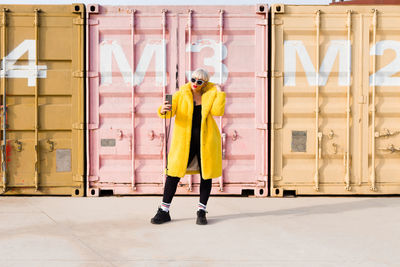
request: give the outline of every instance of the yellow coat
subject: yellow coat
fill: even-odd
[[[193,98],[190,82],[180,87],[179,91],[175,92],[172,99],[172,110],[163,115],[160,113],[161,105],[158,110],[158,114],[160,118],[168,118],[172,116],[176,116],[170,150],[168,156],[168,164],[167,173],[169,176],[182,177],[186,174],[192,174],[199,173],[199,168],[194,170],[187,166],[189,155],[191,138],[193,107]],[[221,137],[219,129],[213,117],[214,116],[223,116],[225,107],[225,92],[219,92],[213,83],[208,82],[202,95],[202,115],[200,139],[200,143],[201,149],[200,153],[203,179],[209,179],[218,177],[222,175],[222,162]],[[197,162],[195,159],[193,162]]]

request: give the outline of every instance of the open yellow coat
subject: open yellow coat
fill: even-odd
[[[172,140],[168,157],[168,163],[167,174],[171,176],[182,177],[186,174],[190,174],[199,173],[199,169],[193,170],[187,166],[189,155],[191,138],[193,107],[193,98],[190,82],[180,87],[180,90],[174,93],[172,100],[172,110],[163,115],[160,113],[161,105],[158,110],[158,114],[160,118],[167,118],[176,116],[175,121]],[[208,82],[202,95],[202,115],[200,140],[201,146],[201,163],[203,179],[209,179],[218,177],[222,175],[222,164],[221,137],[219,129],[213,117],[214,116],[223,116],[225,107],[225,92],[218,92],[213,83]]]

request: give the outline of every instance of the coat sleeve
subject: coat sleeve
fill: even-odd
[[[164,119],[167,118],[174,117],[176,113],[178,106],[180,91],[176,91],[178,92],[175,92],[172,98],[172,113],[171,115],[171,111],[167,111],[165,114],[161,114],[161,110],[162,106],[159,106],[158,110],[157,112],[159,117]]]
[[[219,91],[218,91],[216,96],[214,100],[210,111],[211,115],[216,116],[223,116],[224,114],[226,98],[226,96],[225,92]]]

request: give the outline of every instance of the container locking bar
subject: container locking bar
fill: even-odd
[[[319,130],[319,114],[320,110],[319,105],[319,86],[320,54],[320,15],[321,11],[317,9],[316,16],[316,66],[315,85],[316,83],[315,90],[315,168],[314,185],[314,189],[319,192],[319,160],[321,156],[321,146],[320,148],[322,138],[322,134]]]
[[[188,25],[187,23],[188,35],[189,52],[188,59],[189,77],[190,78],[191,78],[192,72],[192,15],[193,11],[192,9],[188,9]],[[188,178],[188,190],[190,193],[193,189],[193,175],[189,175]]]
[[[163,60],[162,85],[162,101],[163,103],[165,98],[166,92],[166,56],[167,58],[166,51],[166,14],[167,10],[163,8],[162,13],[162,23],[161,21],[162,29],[162,42],[163,56]],[[167,141],[164,137],[163,152],[164,150],[163,157],[163,168],[166,168],[167,160]],[[166,121],[164,118],[163,123],[163,134],[165,138],[166,136]],[[163,188],[165,187],[166,175],[167,174],[163,172],[162,179],[163,184]]]
[[[131,84],[132,88],[131,89],[132,93],[131,102],[132,107],[131,114],[131,135],[132,133],[131,142],[131,158],[132,156],[131,165],[131,187],[133,191],[136,191],[135,166],[135,85],[136,87],[135,80],[135,26],[135,17],[136,9],[133,9],[131,15],[132,13],[131,20],[132,20],[131,24],[131,41],[132,57],[132,61],[131,63],[132,67]]]
[[[371,150],[371,165],[370,188],[371,191],[377,191],[376,184],[376,179],[375,152],[376,148],[375,139],[375,124],[376,106],[375,102],[376,86],[375,88],[376,81],[375,76],[377,75],[372,75],[372,96],[371,102],[372,100],[371,107]],[[373,31],[373,40],[374,54],[372,60],[372,73],[376,73],[376,42],[377,20],[377,10],[373,8],[373,19],[372,23]]]
[[[4,8],[2,10],[2,48],[1,52],[2,64],[2,70],[4,74],[1,79],[2,91],[3,96],[2,101],[3,108],[2,109],[2,136],[3,142],[1,146],[1,159],[2,181],[2,188],[3,194],[7,189],[7,171],[6,156],[7,158],[6,151],[6,146],[7,142],[6,135],[6,127],[7,129],[6,120],[7,116],[6,95],[6,75],[7,71],[6,66],[7,66],[6,61],[6,51],[7,49],[6,44],[8,43],[7,36],[7,15],[8,9]]]
[[[192,52],[192,15],[193,11],[192,9],[188,9],[188,22],[187,27],[188,31],[188,35],[189,53],[188,60],[189,76],[191,79],[192,71],[192,66],[191,62],[192,60],[191,56]]]
[[[36,76],[35,87],[35,102],[34,106],[35,110],[35,117],[34,115],[35,121],[34,127],[35,133],[35,188],[37,192],[39,188],[39,168],[40,170],[39,161],[39,156],[40,150],[39,146],[38,133],[39,124],[38,117],[38,107],[39,109],[38,102],[38,78],[39,78],[37,74],[38,73],[39,49],[39,15],[40,9],[34,9],[35,15],[34,15],[35,37],[35,46],[36,52],[35,50],[36,55],[35,60],[35,72]]]
[[[226,133],[222,133],[221,138],[222,136],[222,159],[226,159],[226,143],[227,135]]]
[[[349,191],[351,190],[350,181],[350,111],[351,113],[350,106],[351,83],[351,29],[352,25],[351,23],[352,15],[351,17],[352,12],[351,10],[347,10],[347,30],[348,28],[347,35],[348,45],[347,49],[349,50],[348,53],[348,59],[347,82],[347,97],[346,120],[346,149],[345,156],[346,154],[345,167],[345,175],[344,180],[346,185],[345,188],[348,192]]]
[[[358,162],[358,178],[357,185],[362,186],[363,174],[363,133],[362,120],[361,120],[363,112],[363,104],[367,104],[367,98],[364,94],[363,89],[363,75],[359,75],[359,82],[360,88],[358,96],[359,100],[358,103],[361,104],[358,108],[359,108],[358,129],[358,148],[359,146],[358,153],[359,157]],[[363,40],[363,35],[364,31],[363,27],[363,14],[359,14],[359,37],[358,35],[359,43],[359,60],[358,65],[359,73],[363,73],[363,50],[362,48],[364,43]]]
[[[223,14],[224,16],[224,10],[220,9],[222,10],[219,10],[220,15],[219,18],[219,39],[220,57],[220,61],[219,75],[220,73],[219,82],[219,86],[220,84],[222,91],[223,89],[222,85],[223,81],[223,62],[222,64],[223,58],[223,27],[224,23],[223,18],[224,20]],[[222,142],[225,146],[226,140],[226,135],[227,134],[223,133],[222,116],[219,119],[219,126],[221,133]],[[223,176],[223,171],[219,180],[219,189],[222,193],[223,191],[223,186],[224,188],[223,181],[224,181]],[[223,156],[224,160],[225,156]],[[224,149],[224,147],[221,148]]]

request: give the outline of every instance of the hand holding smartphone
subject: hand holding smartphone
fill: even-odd
[[[165,96],[165,100],[168,101],[168,105],[172,105],[172,95],[170,94],[168,94]]]
[[[165,100],[163,105],[162,106],[161,113],[164,114],[168,111],[171,111],[172,107],[172,95],[168,94],[166,95],[165,96]]]

